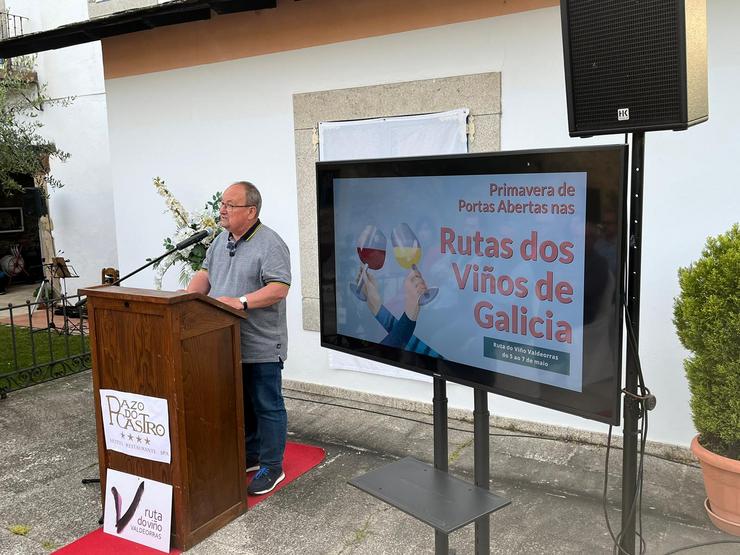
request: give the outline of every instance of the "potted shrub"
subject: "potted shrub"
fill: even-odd
[[[685,360],[684,365],[691,395],[691,407],[694,424],[699,434],[692,442],[691,450],[701,463],[707,496],[705,507],[710,518],[717,527],[729,533],[740,535],[740,225],[735,224],[727,233],[708,239],[700,259],[686,268],[679,269],[680,294],[674,303],[674,321],[681,344],[693,354]]]

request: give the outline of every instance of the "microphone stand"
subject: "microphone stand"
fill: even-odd
[[[176,247],[174,247],[158,257],[150,260],[144,265],[130,273],[109,284],[110,286],[114,286],[119,284],[126,279],[136,274],[154,264],[162,260],[174,252],[180,250]]]
[[[119,284],[126,279],[132,276],[146,268],[160,261],[169,255],[176,251],[179,251],[185,248],[198,243],[202,241],[212,234],[212,230],[203,230],[174,245],[174,247],[158,257],[150,260],[143,266],[124,276],[108,285],[114,286]],[[87,298],[81,299],[75,304],[76,309],[83,306],[87,303]]]
[[[154,264],[162,260],[176,251],[180,250],[176,246],[171,249],[167,251],[163,254],[154,259],[150,259],[146,264],[124,276],[107,285],[112,286],[119,285],[123,281],[145,269]],[[87,301],[86,296],[84,299],[80,299],[74,306],[77,308],[84,306]]]

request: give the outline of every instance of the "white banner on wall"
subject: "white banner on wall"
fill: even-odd
[[[467,118],[470,110],[466,108],[437,113],[362,120],[319,123],[319,160],[323,161],[462,154],[468,153],[467,132]],[[351,370],[430,382],[431,377],[343,353],[329,350],[329,368]]]
[[[468,152],[466,121],[469,113],[469,109],[459,109],[446,112],[409,116],[382,118],[362,120],[319,123],[319,161],[364,159],[452,154],[463,154]]]
[[[106,448],[132,456],[160,462],[171,463],[171,448],[167,400],[153,397],[107,389],[100,389],[100,399]]]
[[[172,511],[172,486],[108,468],[106,475],[106,484],[104,518],[104,532],[169,554]]]

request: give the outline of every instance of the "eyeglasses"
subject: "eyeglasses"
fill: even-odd
[[[256,205],[237,205],[230,203],[226,203],[222,201],[221,203],[220,201],[220,207],[224,208],[228,211],[230,211],[236,208],[245,207],[253,207]]]
[[[230,257],[234,257],[235,255],[236,249],[238,244],[231,239],[228,239],[226,246]]]

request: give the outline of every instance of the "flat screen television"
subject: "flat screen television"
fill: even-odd
[[[23,209],[20,207],[8,207],[6,208],[0,208],[0,233],[15,233],[24,231]]]
[[[624,285],[627,149],[625,145],[413,158],[319,162],[317,172],[321,344],[325,347],[610,424],[619,424]]]

